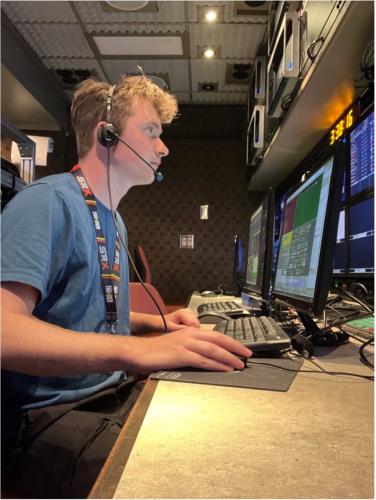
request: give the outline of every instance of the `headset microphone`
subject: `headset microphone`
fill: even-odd
[[[153,168],[151,164],[148,162],[136,151],[119,136],[115,131],[109,128],[107,128],[106,133],[107,136],[110,136],[116,140],[116,142],[119,141],[127,147],[140,159],[153,171],[155,179],[158,183],[164,180],[164,177],[162,173]]]

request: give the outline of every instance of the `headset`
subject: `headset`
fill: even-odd
[[[106,123],[99,128],[97,135],[98,142],[106,148],[110,148],[116,145],[119,141],[127,147],[140,159],[153,171],[155,179],[158,183],[164,180],[163,173],[159,172],[135,150],[121,138],[115,126],[111,123],[112,107],[112,101],[113,95],[116,85],[110,87],[107,97],[106,102]]]
[[[144,289],[150,297],[155,305],[163,321],[165,333],[168,332],[167,324],[163,313],[161,310],[159,305],[144,283],[129,252],[127,245],[123,239],[121,232],[119,229],[112,201],[110,177],[110,148],[116,145],[119,141],[129,148],[134,153],[154,172],[155,179],[159,182],[163,180],[164,178],[162,174],[154,169],[147,161],[120,137],[116,128],[111,122],[112,106],[112,98],[116,85],[110,87],[106,101],[106,123],[98,129],[97,138],[100,144],[107,148],[107,180],[110,205],[112,216],[115,228],[119,236],[121,243],[127,254],[128,258],[131,263],[137,277]]]
[[[114,85],[110,87],[106,100],[106,124],[102,126],[98,129],[97,137],[100,144],[104,146],[109,148],[116,145],[119,141],[118,132],[115,126],[111,123],[112,105],[112,99],[114,91],[116,86]]]

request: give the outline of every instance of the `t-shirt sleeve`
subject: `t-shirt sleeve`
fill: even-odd
[[[72,250],[74,229],[74,221],[68,205],[60,193],[48,184],[39,183],[27,187],[10,201],[3,211],[1,232],[2,240],[1,265],[1,282],[9,281],[22,283],[32,286],[40,291],[42,300],[46,297],[52,284],[64,270]]]

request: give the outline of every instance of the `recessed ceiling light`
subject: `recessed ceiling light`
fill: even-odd
[[[213,10],[208,10],[205,14],[205,20],[209,22],[213,22],[217,20],[218,16],[218,15],[217,11]]]
[[[213,91],[215,88],[215,84],[213,83],[204,83],[201,85],[201,89],[205,91]]]
[[[215,55],[215,51],[211,48],[206,49],[203,53],[204,57],[209,58],[213,58]]]

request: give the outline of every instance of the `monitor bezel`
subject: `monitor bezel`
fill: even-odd
[[[320,161],[320,164],[311,171],[309,176],[304,182],[306,181],[333,157],[333,164],[329,190],[328,206],[325,217],[323,233],[323,241],[321,245],[315,289],[312,300],[294,297],[274,290],[276,273],[275,273],[272,293],[272,297],[280,299],[290,304],[298,310],[316,316],[320,316],[324,310],[333,274],[333,260],[336,241],[339,214],[341,207],[341,199],[342,183],[346,150],[345,145],[340,142]],[[289,190],[286,200],[297,191],[303,184],[300,183]],[[279,246],[277,258],[276,269],[277,271],[280,248]]]
[[[263,268],[263,275],[261,285],[247,283],[246,280],[243,288],[245,292],[255,293],[261,296],[262,299],[269,302],[270,300],[270,290],[272,274],[273,251],[274,237],[274,219],[275,197],[275,189],[270,189],[250,215],[248,229],[248,236],[246,276],[247,276],[250,227],[250,223],[252,218],[256,211],[266,203],[267,203],[267,216],[265,244],[265,255]]]

